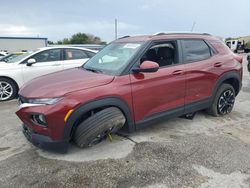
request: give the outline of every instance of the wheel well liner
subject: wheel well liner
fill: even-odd
[[[75,125],[76,127],[77,120],[85,114],[92,110],[100,108],[113,106],[119,108],[124,114],[126,118],[126,123],[122,130],[126,132],[131,132],[135,131],[135,129],[133,117],[131,112],[129,108],[127,103],[123,100],[117,97],[108,97],[110,98],[101,99],[92,101],[82,105],[75,110],[74,111],[70,116],[66,122],[64,126],[64,132],[63,139],[66,140],[70,140],[71,138],[71,133],[74,127]]]

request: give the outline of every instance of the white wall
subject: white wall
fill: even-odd
[[[16,52],[24,50],[30,51],[41,47],[45,47],[46,45],[46,40],[44,39],[21,39],[13,38],[15,39],[5,38],[0,38],[0,51],[2,51],[6,50],[10,53],[11,52]]]

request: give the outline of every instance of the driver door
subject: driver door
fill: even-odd
[[[186,79],[185,74],[185,65],[181,63],[179,56],[178,47],[176,41],[169,41],[162,43],[158,44],[154,44],[142,57],[141,62],[147,60],[153,61],[158,63],[160,67],[157,72],[145,73],[134,73],[130,74],[131,85],[132,89],[133,104],[135,119],[136,122],[142,122],[151,119],[151,117],[156,117],[162,113],[178,113],[182,114],[184,110],[185,96],[185,83]]]
[[[24,81],[25,82],[26,82],[40,76],[55,72],[63,70],[62,55],[62,50],[60,49],[50,49],[38,53],[30,57],[23,65],[22,73]],[[33,64],[29,66],[27,65],[27,61],[30,59],[35,59],[36,62]]]

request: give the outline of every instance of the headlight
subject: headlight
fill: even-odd
[[[60,97],[58,98],[50,98],[36,99],[28,99],[28,103],[34,104],[38,104],[51,105],[56,103],[63,99],[64,98]]]

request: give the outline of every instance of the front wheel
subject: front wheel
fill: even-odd
[[[73,136],[74,141],[78,146],[82,148],[85,147],[89,147],[97,144],[104,140],[109,133],[113,133],[119,130],[125,123],[126,119],[122,112],[117,108],[115,107],[110,107],[105,109],[104,109],[96,113],[95,113],[78,125]]]
[[[209,109],[207,110],[209,114],[213,115],[214,116],[222,116],[228,114],[232,111],[234,105],[235,99],[235,91],[233,87],[229,84],[222,84],[220,88],[218,90],[216,94],[213,102]]]

